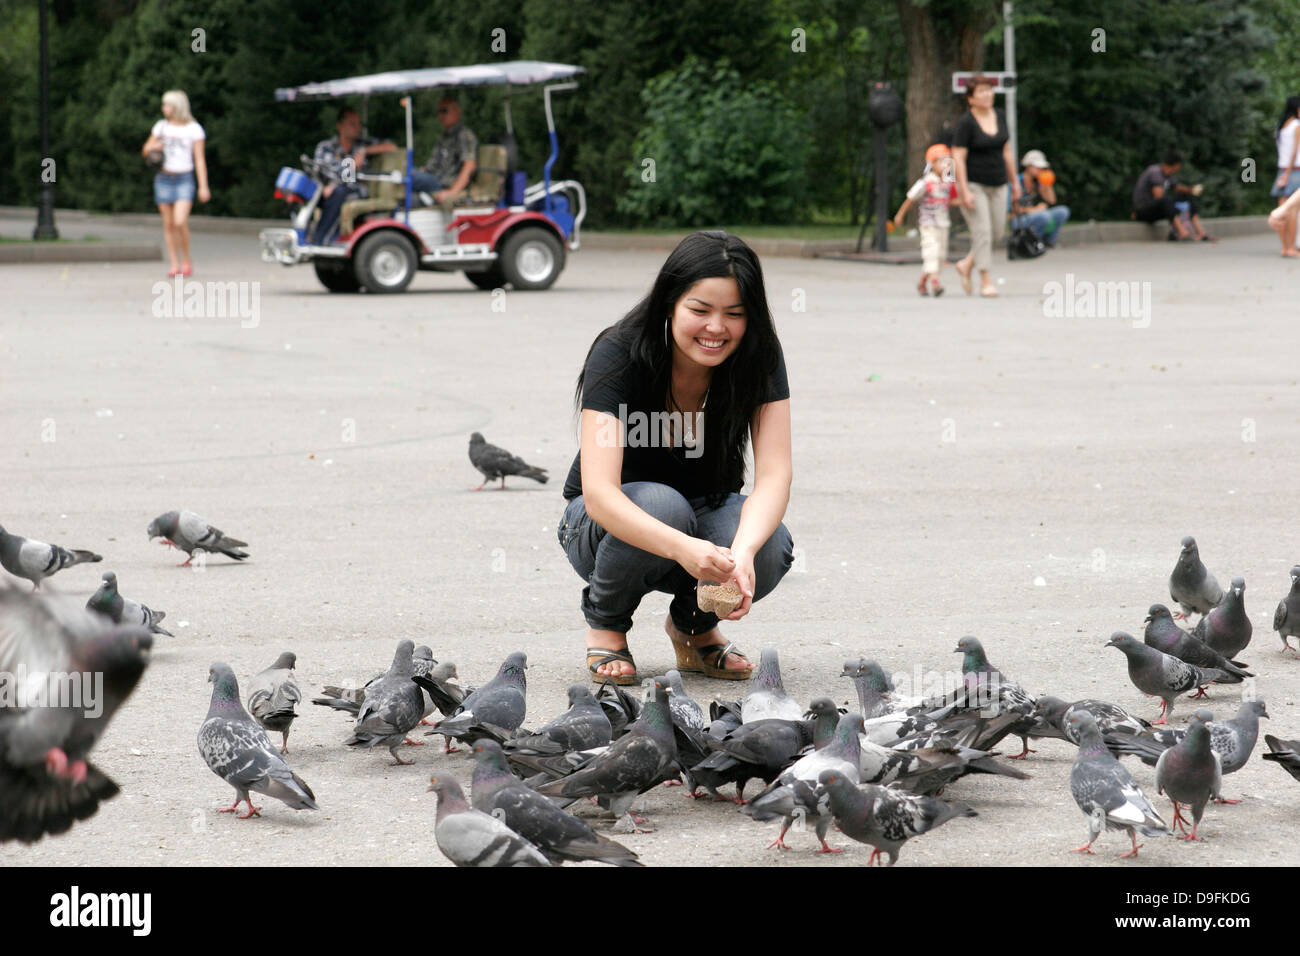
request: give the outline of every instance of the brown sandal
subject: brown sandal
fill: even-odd
[[[636,665],[629,648],[616,649],[596,648],[587,648],[586,653],[586,661],[589,672],[593,681],[602,684],[613,684],[621,686],[627,686],[639,683],[639,679],[635,672]],[[598,673],[598,667],[615,661],[619,661],[632,665],[635,673],[623,675],[612,675]],[[598,659],[592,662],[593,655]]]
[[[753,666],[742,670],[725,668],[725,658],[730,654],[744,655],[736,649],[734,643],[715,644],[699,648],[673,640],[673,645],[676,656],[677,669],[682,672],[700,673],[705,677],[727,680],[747,680],[753,672]]]

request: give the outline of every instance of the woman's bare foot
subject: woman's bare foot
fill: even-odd
[[[954,263],[954,268],[958,272],[964,292],[969,295],[972,291],[971,274],[973,267],[973,257],[967,256]]]
[[[626,650],[628,645],[626,634],[614,631],[589,628],[586,634],[586,645],[587,649],[596,648],[610,650]],[[596,672],[601,675],[615,677],[636,675],[635,667],[623,661],[611,661],[597,667]]]
[[[724,645],[727,641],[721,634],[717,626],[706,632],[694,636],[688,635],[676,628],[669,615],[665,620],[664,629],[672,641],[697,648],[697,649],[716,645]],[[733,650],[725,659],[722,665],[724,669],[742,671],[751,669],[753,665],[739,651]]]

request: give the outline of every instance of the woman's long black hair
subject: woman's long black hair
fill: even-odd
[[[701,462],[716,498],[740,487],[744,482],[745,457],[751,421],[759,406],[768,400],[769,381],[780,361],[780,348],[766,297],[761,267],[755,252],[739,238],[722,231],[699,231],[684,238],[666,259],[649,293],[618,322],[599,333],[587,355],[588,360],[600,341],[610,335],[627,346],[628,361],[609,375],[621,375],[631,366],[636,381],[642,385],[637,403],[652,410],[663,408],[671,388],[672,355],[670,322],[677,303],[695,283],[707,278],[730,277],[737,282],[746,318],[746,329],[735,352],[713,370],[708,391]],[[575,407],[580,412],[586,372],[585,363],[575,388]]]
[[[1300,114],[1300,95],[1293,95],[1288,97],[1285,103],[1282,114],[1275,129],[1275,140],[1279,137],[1282,129],[1290,119]]]

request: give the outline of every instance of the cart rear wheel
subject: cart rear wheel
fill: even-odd
[[[351,293],[358,292],[360,288],[351,265],[346,259],[338,258],[313,259],[313,264],[317,278],[330,292]]]
[[[554,233],[539,227],[524,227],[510,234],[502,244],[499,262],[505,278],[517,290],[542,290],[550,287],[558,277],[565,264],[565,253],[563,245]]]
[[[353,264],[356,280],[371,293],[387,294],[404,291],[414,277],[418,264],[416,250],[405,236],[395,231],[387,230],[366,236],[359,244],[353,256]]]

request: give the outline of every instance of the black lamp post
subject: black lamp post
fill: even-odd
[[[873,140],[875,163],[876,223],[871,247],[877,251],[887,251],[887,224],[889,220],[888,200],[889,196],[886,156],[886,131],[902,119],[903,111],[902,101],[888,82],[879,81],[874,83],[868,100],[868,116],[874,127]]]
[[[50,156],[49,131],[49,105],[48,98],[49,76],[48,27],[48,0],[38,0],[39,12],[40,58],[39,104],[42,169],[44,173],[44,162]],[[33,238],[37,240],[53,240],[58,238],[58,233],[54,220],[54,194],[53,183],[44,180],[44,175],[38,200],[38,216]]]

